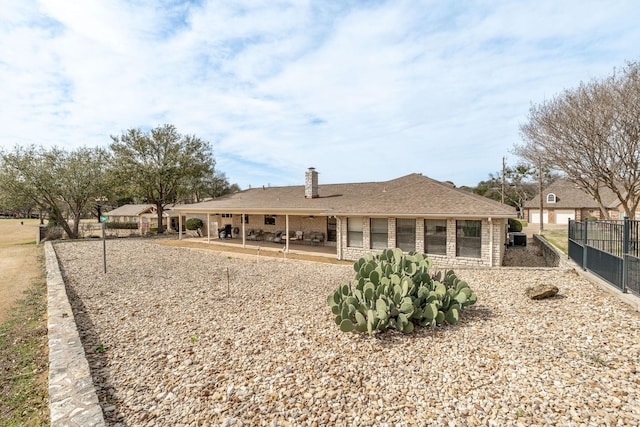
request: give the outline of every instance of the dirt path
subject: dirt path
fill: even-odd
[[[13,304],[22,297],[23,291],[29,288],[33,279],[39,275],[40,271],[37,256],[39,249],[35,245],[36,234],[39,222],[38,220],[0,219],[0,323],[6,320]]]

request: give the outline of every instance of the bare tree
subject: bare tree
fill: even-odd
[[[569,180],[575,183],[594,198],[606,219],[610,217],[600,194],[604,188],[610,189],[618,198],[627,216],[634,218],[640,199],[640,64],[630,63],[619,72],[601,81],[594,80],[588,83],[581,83],[576,89],[566,90],[551,100],[531,107],[528,122],[521,126],[523,145],[516,145],[514,152],[532,164],[563,171]]]

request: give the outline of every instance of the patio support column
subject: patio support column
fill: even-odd
[[[182,238],[182,213],[180,213],[179,218],[179,240],[183,239]]]
[[[493,267],[493,234],[494,236],[492,218],[490,217],[488,218],[489,230],[489,261],[490,267]]]
[[[285,242],[285,252],[289,252],[289,216],[287,213],[285,216],[285,235],[286,233]]]
[[[336,217],[337,244],[337,255],[339,260],[343,260],[343,254],[342,233],[342,218],[340,217]]]
[[[246,241],[245,222],[245,215],[244,212],[241,216],[242,228],[242,243],[243,249],[246,245]]]
[[[210,241],[210,214],[211,213],[207,212],[207,242],[209,245]]]

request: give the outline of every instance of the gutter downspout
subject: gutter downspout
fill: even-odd
[[[207,241],[208,245],[210,242],[210,225],[211,227],[210,220],[210,214],[211,213],[207,212]]]
[[[182,213],[180,213],[179,216],[179,240],[182,240]]]

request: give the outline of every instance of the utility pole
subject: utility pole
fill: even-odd
[[[501,203],[504,205],[505,184],[505,158],[503,155],[502,160],[502,165],[501,194]]]

